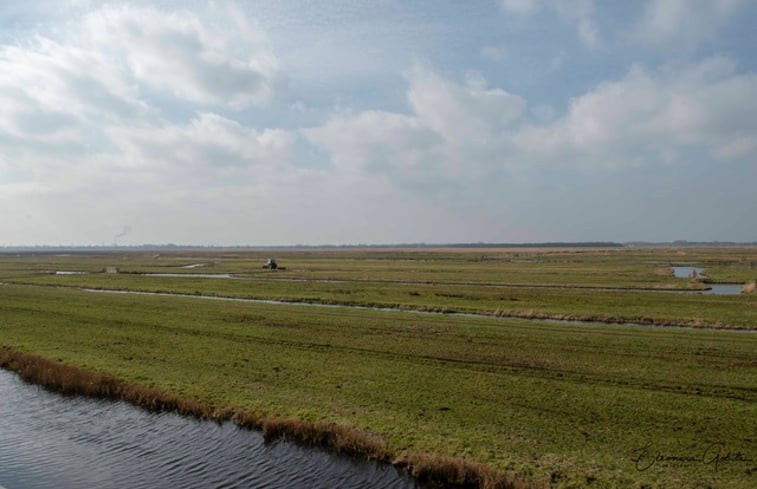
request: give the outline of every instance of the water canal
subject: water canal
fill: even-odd
[[[197,420],[170,413],[150,413],[124,403],[58,395],[24,382],[14,373],[0,369],[0,486],[7,489],[128,488],[132,489],[181,488],[353,488],[408,489],[417,487],[412,479],[391,466],[356,460],[285,442],[265,443],[260,433],[241,429],[232,424]]]

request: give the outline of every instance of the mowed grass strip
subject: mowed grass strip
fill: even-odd
[[[186,298],[94,294],[76,290],[7,285],[0,286],[0,345],[41,356],[226,409],[242,410],[268,416],[343,423],[382,435],[394,456],[423,452],[466,458],[566,487],[583,487],[595,481],[605,487],[693,487],[704,482],[714,487],[753,488],[753,463],[732,460],[718,465],[690,462],[660,462],[641,472],[636,466],[640,448],[650,445],[662,454],[698,454],[715,442],[754,459],[754,435],[757,431],[757,340],[753,333],[650,328],[575,326],[476,318],[209,301]]]
[[[131,274],[53,275],[35,274],[24,277],[9,277],[4,281],[18,283],[204,295],[317,303],[385,307],[450,312],[465,312],[514,317],[567,319],[671,325],[757,329],[757,294],[724,296],[677,292],[659,292],[517,287],[367,283],[333,283],[182,277],[160,277]]]

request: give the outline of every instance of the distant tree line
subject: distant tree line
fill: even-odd
[[[376,244],[361,243],[355,244],[324,244],[268,245],[197,245],[159,244],[123,245],[117,246],[95,245],[47,245],[25,246],[0,246],[0,252],[18,252],[59,253],[129,251],[157,251],[246,250],[303,249],[357,249],[361,248],[380,249],[403,248],[559,248],[620,248],[632,246],[757,246],[757,241],[749,242],[714,241],[692,241],[678,240],[670,242],[659,242],[637,241],[621,243],[617,242],[592,241],[586,242],[548,242],[526,243],[487,243],[483,242],[469,243],[410,243]]]

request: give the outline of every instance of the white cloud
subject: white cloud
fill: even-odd
[[[747,5],[746,0],[648,0],[646,4],[641,18],[631,32],[631,38],[641,43],[666,48],[679,48],[692,49],[701,43],[712,39],[740,9]]]
[[[303,131],[310,142],[327,150],[334,165],[338,168],[372,172],[380,171],[389,172],[400,181],[440,183],[463,180],[475,180],[483,172],[487,172],[494,155],[501,147],[503,131],[524,114],[526,104],[523,99],[498,88],[488,88],[484,79],[477,73],[469,74],[465,84],[457,84],[424,67],[416,66],[408,75],[407,98],[413,111],[411,115],[374,111],[334,116],[324,125]]]
[[[295,135],[279,129],[254,129],[208,109],[238,109],[267,101],[278,74],[275,61],[258,32],[246,24],[243,16],[230,17],[226,11],[212,11],[207,15],[186,12],[172,13],[157,9],[106,6],[71,19],[52,34],[31,36],[0,48],[0,218],[9,234],[27,242],[83,242],[94,236],[113,236],[116,232],[106,223],[116,218],[119,229],[126,222],[135,223],[133,239],[173,241],[168,232],[159,228],[177,229],[169,223],[197,224],[190,216],[220,208],[228,215],[240,201],[235,197],[229,209],[222,197],[243,186],[250,203],[296,172],[291,165]],[[174,108],[198,113],[183,122]],[[154,239],[143,232],[156,220]]]
[[[329,150],[331,154],[332,162],[341,171],[360,171],[385,169],[389,166],[409,167],[419,163],[438,141],[438,136],[418,118],[400,114],[378,111],[367,111],[352,115],[335,115],[322,126],[302,131],[310,141]]]
[[[66,29],[59,29],[55,37],[39,35],[23,43],[0,45],[0,96],[5,99],[3,106],[13,109],[4,111],[6,131],[9,117],[20,117],[12,133],[22,130],[24,113],[47,114],[45,121],[49,131],[56,120],[64,124],[55,114],[63,113],[76,118],[101,117],[112,121],[127,117],[144,117],[150,108],[144,101],[149,92],[172,96],[185,102],[239,109],[264,102],[269,98],[278,78],[277,60],[266,47],[261,35],[247,24],[243,15],[238,13],[232,20],[227,12],[213,11],[216,23],[192,13],[168,13],[152,8],[106,6],[85,14],[68,23]]]
[[[533,106],[531,120],[523,118],[526,101],[499,88],[488,88],[480,75],[471,74],[465,84],[457,84],[426,68],[417,67],[409,74],[407,96],[413,113],[405,114],[376,111],[334,115],[325,125],[304,131],[306,138],[327,151],[335,167],[358,174],[383,173],[401,185],[427,183],[444,191],[445,185],[452,185],[455,193],[477,199],[474,189],[498,172],[524,175],[557,169],[588,175],[596,171],[611,172],[642,166],[652,167],[664,164],[685,165],[690,154],[703,155],[714,163],[757,156],[757,139],[753,124],[757,117],[757,75],[736,73],[734,63],[727,58],[715,57],[683,68],[664,67],[654,71],[635,65],[623,78],[602,83],[589,92],[572,100],[566,113],[560,117],[550,106]]]
[[[110,120],[144,114],[149,108],[137,98],[136,90],[117,73],[102,66],[107,63],[99,54],[43,38],[37,38],[27,46],[0,46],[0,98],[4,109],[0,115],[0,128],[12,135],[34,137],[35,133],[43,134],[46,140],[75,130],[75,123],[90,118],[105,118]]]
[[[497,131],[511,123],[522,115],[526,105],[525,99],[498,88],[488,88],[484,79],[479,75],[469,74],[465,85],[455,84],[428,69],[416,66],[409,74],[410,87],[407,94],[410,103],[415,113],[426,125],[445,137],[450,143],[463,145],[483,141],[495,136]]]
[[[589,93],[573,99],[566,116],[550,124],[525,127],[514,133],[513,141],[524,153],[592,165],[622,165],[641,161],[651,164],[661,161],[675,161],[688,149],[696,148],[710,153],[717,158],[743,156],[754,149],[757,138],[754,123],[757,119],[757,77],[753,74],[736,74],[733,62],[727,58],[715,57],[681,69],[665,69],[651,71],[636,65],[620,80],[602,83]]]
[[[76,42],[94,52],[103,51],[105,55],[123,61],[138,82],[185,100],[208,105],[222,105],[234,108],[242,108],[265,101],[270,96],[278,71],[276,59],[265,47],[261,36],[249,26],[241,12],[217,19],[218,24],[186,12],[165,13],[154,8],[121,6],[102,8],[86,15]]]
[[[280,76],[277,59],[252,21],[217,2],[197,2],[176,13],[153,7],[96,7],[85,14],[55,13],[55,29],[39,28],[37,37],[17,30],[18,41],[0,46],[0,217],[6,242],[108,242],[128,224],[133,228],[123,242],[251,243],[433,241],[563,239],[557,232],[581,234],[586,228],[603,230],[630,199],[592,213],[601,186],[609,197],[628,187],[629,168],[644,170],[635,184],[652,182],[666,170],[715,171],[720,164],[737,169],[720,184],[749,180],[749,164],[757,155],[755,74],[739,72],[734,61],[720,56],[688,65],[652,68],[639,65],[575,98],[565,110],[560,96],[577,85],[535,87],[533,104],[471,70],[458,81],[441,74],[465,70],[459,64],[443,65],[438,72],[420,63],[406,71],[404,91],[398,66],[405,67],[431,31],[454,33],[442,22],[432,28],[427,18],[419,31],[410,16],[402,29],[409,36],[381,45],[386,30],[374,30],[375,45],[346,46],[345,42],[366,27],[361,23],[324,27],[309,23],[311,45],[290,40],[288,58],[282,64],[293,81],[287,99],[273,97]],[[599,46],[592,2],[510,1],[501,7],[518,15],[553,14],[573,26],[585,44]],[[569,77],[583,77],[561,52],[552,63]],[[497,61],[508,55],[504,47],[492,45],[480,49],[481,58]],[[352,104],[376,110],[336,110],[323,117],[323,106]],[[262,120],[313,126],[306,129],[280,130]],[[571,214],[586,216],[587,227],[579,229],[571,224]],[[616,187],[595,184],[598,179],[613,180]],[[511,72],[507,77],[523,82],[523,73]],[[485,63],[494,74],[504,67]],[[540,58],[548,71],[549,55]],[[584,202],[571,208],[568,199]],[[288,33],[299,30],[292,20]]]
[[[290,209],[288,203],[277,204],[283,195],[297,195],[304,184],[301,174],[292,164],[293,135],[285,131],[272,129],[256,130],[215,114],[204,113],[185,123],[126,123],[109,125],[103,132],[111,148],[104,152],[88,152],[77,156],[63,152],[56,159],[56,165],[45,164],[44,155],[30,149],[22,155],[23,167],[0,164],[0,219],[5,223],[6,239],[23,237],[25,243],[42,242],[73,243],[90,242],[111,244],[111,239],[125,223],[133,227],[133,232],[118,242],[123,244],[148,242],[221,243],[270,242],[268,237],[276,234],[275,219]],[[263,234],[252,236],[257,229]]]
[[[164,12],[153,8],[119,7],[105,6],[72,20],[52,38],[38,35],[20,43],[0,45],[0,141],[7,159],[22,162],[27,167],[14,173],[33,175],[82,161],[85,155],[109,150],[108,127],[164,126],[159,117],[155,93],[170,94],[184,102],[239,108],[262,102],[268,97],[277,75],[275,58],[265,49],[259,33],[247,25],[244,16],[238,13],[232,22],[226,12],[216,11],[214,18],[229,21],[222,27],[196,14]]]
[[[594,19],[594,5],[593,0],[501,0],[500,5],[505,12],[522,16],[533,15],[545,8],[553,9],[562,20],[575,25],[580,39],[588,47],[594,49],[601,47],[601,38]]]
[[[284,130],[268,129],[260,131],[245,127],[234,121],[212,113],[203,113],[184,124],[110,126],[107,131],[113,142],[122,152],[126,160],[137,166],[146,166],[156,169],[165,167],[180,173],[201,171],[210,173],[241,169],[270,172],[290,162],[290,154],[294,137]]]

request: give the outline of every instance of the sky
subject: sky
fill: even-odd
[[[3,0],[0,4],[0,246],[141,244],[252,245],[587,241],[757,241],[757,2],[746,0],[641,0],[632,2],[520,0],[431,1],[367,0],[187,1]]]

